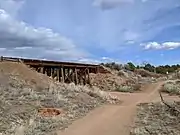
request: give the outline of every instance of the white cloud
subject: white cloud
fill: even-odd
[[[179,0],[172,0],[174,1],[168,0],[132,0],[128,1],[124,0],[94,0],[93,5],[104,10],[103,11],[104,12],[100,11],[98,15],[98,19],[101,25],[97,29],[96,33],[91,37],[97,38],[97,41],[99,41],[99,46],[108,52],[111,50],[111,52],[116,52],[120,51],[116,48],[126,48],[128,43],[135,46],[148,41],[152,40],[157,39],[161,36],[161,40],[163,38],[162,33],[167,30],[179,25],[179,19],[177,11],[179,10],[180,4]],[[168,36],[168,38],[162,40],[167,40],[172,41],[177,37]],[[115,8],[118,7],[116,10],[110,10]],[[105,10],[109,11],[104,11]]]
[[[121,64],[119,63],[123,63],[118,60],[108,57],[102,57],[100,58],[81,58],[77,60],[77,61],[85,63],[90,63],[95,64],[106,63],[115,62]]]
[[[70,59],[76,57],[76,58],[86,56],[86,53],[82,50],[81,50],[69,39],[59,34],[54,32],[50,29],[44,28],[35,28],[23,22],[19,22],[4,10],[0,8],[0,42],[0,48],[6,48],[6,50],[1,50],[1,54],[8,55],[17,56],[22,55],[20,56],[30,57],[35,56],[39,58],[43,57],[61,59],[66,59],[64,58]]]
[[[142,44],[140,45],[145,47],[144,48],[147,50],[153,49],[157,50],[161,50],[165,49],[170,50],[175,49],[180,47],[180,42],[166,42],[162,43],[152,42],[148,42],[150,43]]]
[[[0,9],[2,9],[6,11],[12,16],[16,16],[19,10],[20,10],[23,5],[25,1],[26,0],[0,0]]]

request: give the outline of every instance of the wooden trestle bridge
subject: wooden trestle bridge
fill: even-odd
[[[35,69],[37,72],[45,74],[50,77],[57,80],[57,81],[65,83],[70,83],[74,82],[75,84],[79,84],[83,85],[87,84],[91,84],[90,73],[96,73],[94,74],[101,73],[109,73],[109,72],[99,65],[88,64],[78,63],[64,62],[56,61],[52,61],[33,59],[17,58],[9,57],[5,57],[1,56],[1,60],[0,61],[7,61],[22,62],[27,65],[31,68]]]

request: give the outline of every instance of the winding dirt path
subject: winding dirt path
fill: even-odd
[[[71,125],[70,124],[69,128],[64,131],[59,133],[59,135],[129,135],[131,127],[133,123],[134,118],[136,114],[136,106],[138,103],[142,103],[147,102],[156,101],[160,100],[158,92],[158,90],[164,82],[159,82],[157,83],[151,84],[144,86],[143,91],[139,93],[111,93],[118,96],[119,96],[123,102],[121,105],[105,105],[96,109],[91,112],[86,116],[83,118],[76,121]]]

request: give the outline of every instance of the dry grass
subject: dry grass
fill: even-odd
[[[136,84],[128,85],[122,85],[118,87],[117,87],[115,91],[120,92],[127,92],[131,93],[136,92],[141,90],[141,85],[137,83]]]
[[[141,89],[141,85],[149,83],[157,82],[157,79],[153,76],[158,77],[160,76],[154,73],[151,73],[147,71],[143,70],[138,70],[135,72],[130,71],[122,69],[122,70],[117,71],[115,70],[111,70],[111,74],[91,74],[91,81],[92,85],[97,87],[104,91],[112,91],[129,92],[135,92],[140,90]],[[146,77],[141,77],[144,76]]]
[[[120,101],[117,98],[105,93],[94,87],[90,88],[86,86],[76,86],[72,84],[69,85],[55,82],[44,75],[39,74],[35,72],[28,68],[24,65],[16,63],[9,63],[11,67],[8,67],[8,63],[0,63],[0,112],[0,132],[4,135],[55,135],[56,130],[62,130],[66,128],[75,120],[87,114],[88,112],[96,107],[105,103],[117,103]],[[38,114],[38,110],[41,108],[56,108],[62,110],[65,112],[57,116],[51,117],[44,117]]]
[[[180,81],[178,80],[174,81],[169,81],[163,85],[162,90],[160,91],[168,93],[171,95],[180,95]]]
[[[140,69],[136,69],[135,72],[136,73],[142,76],[143,77],[152,77],[156,78],[163,77],[163,75],[154,73],[152,72],[146,71],[148,70]]]
[[[91,80],[92,85],[95,86],[104,91],[113,91],[115,90],[117,86],[119,86],[125,82],[125,79],[124,79],[120,77],[115,74],[90,74]]]
[[[131,133],[131,135],[179,135],[180,133],[180,115],[178,114],[176,114],[166,106],[164,104],[158,103],[144,103],[139,105],[137,116],[135,123],[135,125],[132,130]],[[176,108],[180,108],[180,103],[178,102],[174,103],[168,103],[172,105],[170,106],[175,106]]]

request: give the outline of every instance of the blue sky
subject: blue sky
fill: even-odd
[[[16,56],[45,59],[69,61],[88,62],[107,62],[114,61],[122,63],[130,61],[139,64],[145,61],[158,65],[161,64],[173,64],[180,63],[180,0],[75,0],[15,0],[0,0],[0,54],[8,56]]]

